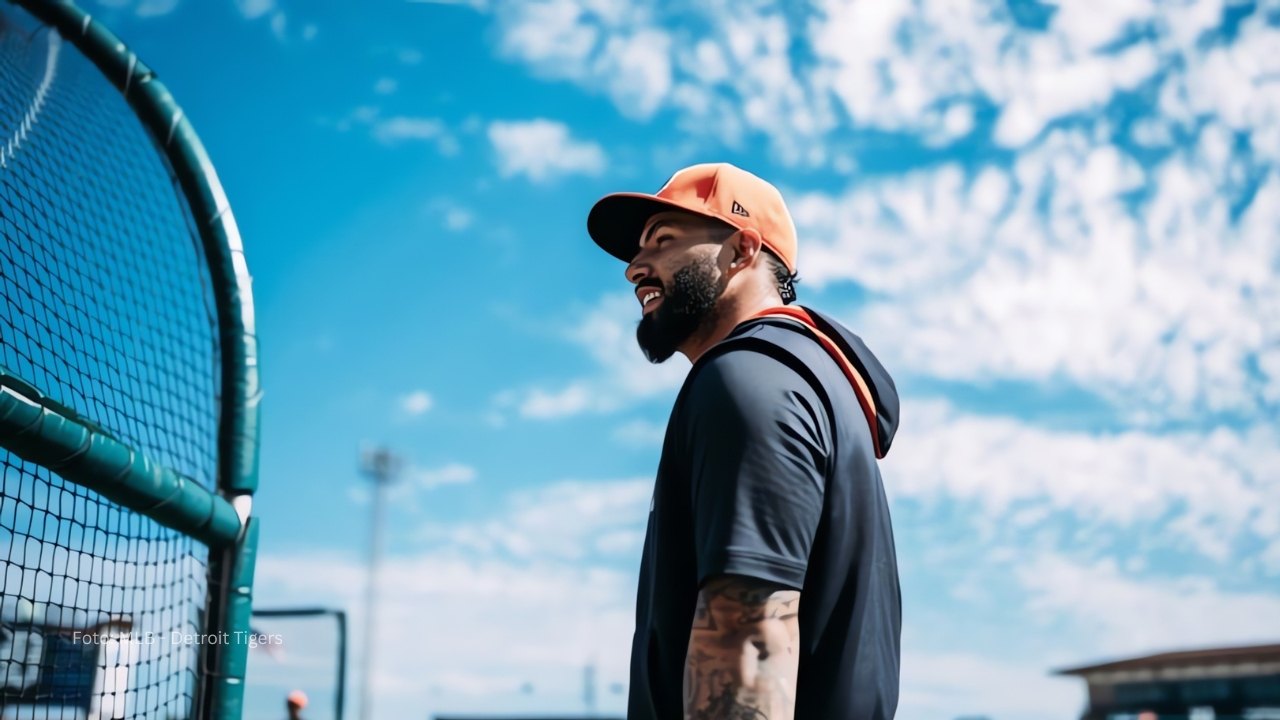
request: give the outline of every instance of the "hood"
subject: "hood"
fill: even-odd
[[[888,372],[859,336],[834,319],[814,309],[797,305],[771,307],[753,317],[781,316],[799,321],[809,327],[823,347],[844,371],[861,404],[874,441],[877,457],[882,458],[887,454],[899,424],[899,397],[893,381]]]

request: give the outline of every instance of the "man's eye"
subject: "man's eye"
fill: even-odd
[[[655,240],[655,244],[660,246],[666,241],[672,239],[672,236],[668,235],[659,235]]]

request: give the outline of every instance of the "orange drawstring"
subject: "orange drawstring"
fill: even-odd
[[[820,330],[810,315],[803,308],[788,306],[775,306],[763,310],[753,315],[751,319],[768,316],[783,316],[797,320],[807,327],[819,343],[837,363],[853,387],[870,429],[877,458],[882,458],[878,433],[877,413],[873,397],[866,381],[831,338]]]

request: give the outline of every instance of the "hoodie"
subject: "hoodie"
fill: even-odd
[[[710,577],[741,575],[802,591],[799,627],[795,720],[890,720],[897,706],[900,649],[901,601],[890,515],[878,461],[889,450],[898,424],[898,397],[892,379],[859,337],[826,315],[802,306],[774,307],[743,322],[696,360],[673,406],[655,481],[639,578],[627,719],[662,720],[681,717],[687,656],[699,589]]]
[[[888,452],[897,429],[899,420],[899,398],[893,381],[888,372],[860,337],[834,319],[818,311],[804,306],[792,305],[767,308],[749,319],[738,327],[758,321],[781,325],[794,330],[798,323],[809,337],[819,344],[841,369],[857,396],[872,436],[877,458],[883,458]]]

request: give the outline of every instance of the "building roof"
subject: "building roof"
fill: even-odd
[[[1200,666],[1222,664],[1269,664],[1280,663],[1280,643],[1248,646],[1177,651],[1116,660],[1084,666],[1055,670],[1054,675],[1084,675],[1100,672],[1142,670],[1159,670],[1189,666]]]

